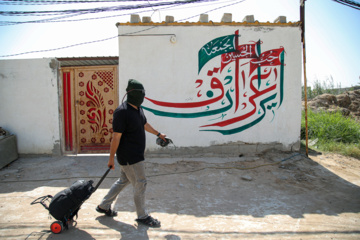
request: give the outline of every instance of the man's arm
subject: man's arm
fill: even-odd
[[[108,167],[112,169],[115,169],[114,159],[117,149],[119,145],[122,134],[123,133],[114,132],[112,136],[112,139],[110,147],[110,155],[108,163]]]
[[[165,136],[166,138],[166,134],[161,133],[153,128],[149,123],[146,123],[144,126],[144,127],[146,131],[155,135],[158,135],[160,133],[159,137],[165,141],[166,141]]]

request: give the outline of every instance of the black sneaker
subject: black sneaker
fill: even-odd
[[[150,216],[146,217],[148,218],[142,219],[136,219],[137,222],[147,226],[150,227],[157,228],[161,227],[161,225],[160,221],[157,220]]]
[[[97,212],[102,213],[103,213],[107,216],[108,216],[112,217],[117,216],[117,212],[113,210],[112,211],[110,207],[108,210],[105,210],[101,208],[98,206],[97,205],[96,210]]]

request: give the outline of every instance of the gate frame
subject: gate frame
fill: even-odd
[[[91,69],[95,67],[98,68],[106,68],[115,67],[116,71],[114,76],[115,88],[115,104],[118,105],[119,101],[119,70],[118,65],[89,65],[85,66],[68,66],[60,67],[59,74],[59,90],[60,106],[61,124],[60,122],[61,128],[61,147],[62,155],[81,154],[86,154],[81,152],[80,146],[78,145],[78,141],[76,121],[76,112],[77,106],[74,93],[75,89],[75,78],[74,74],[76,69]],[[67,80],[66,85],[64,85],[64,73],[69,73],[71,79]],[[71,99],[70,103],[66,101],[65,96],[69,95],[69,90]],[[71,141],[68,149],[67,144],[67,139]],[[67,106],[67,111],[65,111],[64,106]],[[96,152],[92,152],[92,154],[96,154]],[[70,119],[68,118],[70,113]],[[71,109],[69,110],[69,106]]]

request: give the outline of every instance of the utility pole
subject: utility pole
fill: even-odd
[[[305,37],[305,1],[307,0],[300,0],[300,11],[301,31],[301,39],[303,47],[303,59],[304,79],[304,87],[305,115],[305,126],[306,144],[306,155],[308,158],[308,123],[307,95],[307,86],[306,67],[306,56]]]

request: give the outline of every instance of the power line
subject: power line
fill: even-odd
[[[338,3],[342,4],[346,6],[351,7],[357,10],[360,10],[360,3],[354,2],[356,1],[346,0],[332,0]]]
[[[54,20],[48,19],[48,21],[44,22],[37,22],[40,23],[50,23],[69,22],[85,21],[92,20],[96,20],[108,18],[130,15],[129,13],[124,13],[126,14],[120,14],[108,16],[90,18],[76,19],[68,20],[70,19],[62,20],[56,20],[54,17]],[[149,10],[145,10],[131,13],[131,14],[135,14],[152,11],[154,12],[167,9],[179,7],[177,6],[182,6],[185,4],[176,4],[174,5],[168,6],[161,8]],[[246,0],[242,0],[235,3],[222,6],[202,13],[206,13],[210,12],[239,3],[244,1]],[[184,21],[200,15],[201,14],[197,14],[197,15],[189,17],[184,19],[178,20],[180,23],[180,21]],[[209,6],[219,4],[223,4],[223,2],[218,2],[220,3],[212,3],[207,6]],[[230,0],[226,2],[233,2],[238,0]],[[175,10],[184,9],[185,9],[185,7],[183,8],[178,8]],[[0,27],[1,25],[1,20],[0,22]],[[203,5],[200,7],[204,7]],[[56,19],[60,19],[62,18],[58,18]],[[18,22],[14,22],[15,24]]]
[[[148,3],[144,4],[132,5],[119,6],[105,7],[85,9],[76,9],[64,10],[42,11],[0,11],[0,15],[7,16],[43,16],[56,15],[67,14],[80,13],[84,14],[89,13],[96,13],[110,11],[129,10],[138,8],[151,7],[162,6],[176,4],[186,4],[191,3],[202,2],[215,1],[213,0],[175,0],[177,1],[167,2],[162,2],[164,1],[154,3],[152,4]]]
[[[79,15],[80,14],[75,14],[71,16],[61,17],[54,18],[39,22],[37,21],[17,22],[1,22],[0,20],[0,26],[4,26],[17,24],[28,23],[51,23],[70,22],[86,21],[91,20],[96,20],[115,17],[124,16],[132,14],[137,14],[152,11],[154,10],[144,10],[142,11],[136,11],[138,12],[120,14],[108,16],[98,17],[89,18],[77,19],[65,19],[62,18],[67,18]],[[177,5],[173,5],[161,8],[159,8],[155,11],[159,10],[162,10],[171,8],[179,6],[178,3]],[[63,19],[63,20],[57,20],[59,19]]]
[[[46,52],[59,50],[73,47],[78,46],[100,42],[101,42],[113,39],[118,37],[119,36],[115,36],[113,37],[92,41],[81,43],[71,45],[63,47],[55,48],[51,49],[43,50],[32,51],[26,52],[15,54],[4,55],[0,56],[0,58],[6,57],[10,57],[22,55],[34,53]]]
[[[219,5],[226,6],[230,6],[228,5],[223,5],[225,4],[235,2],[240,0],[223,0],[221,1],[217,1],[208,3],[204,4],[206,3],[199,5],[201,4],[195,5],[181,5],[181,7],[177,7],[177,8],[173,10],[179,11],[177,10],[182,10],[186,11],[187,9],[204,8],[210,6]],[[172,11],[171,9],[170,11]]]
[[[247,0],[241,0],[239,1],[238,1],[234,3],[222,6],[208,11],[206,11],[202,13],[201,14],[203,14],[218,10],[222,8],[223,8],[234,5],[241,3]],[[190,17],[188,17],[184,19],[179,20],[179,21],[183,21],[199,16],[200,14],[195,15]]]
[[[34,13],[42,13],[42,16],[51,15],[58,15],[62,14],[66,16],[60,16],[48,19],[25,21],[20,22],[18,21],[0,21],[0,26],[4,26],[20,24],[29,23],[36,23],[59,22],[74,21],[91,20],[105,18],[109,18],[109,16],[93,18],[74,20],[59,20],[62,19],[87,14],[91,14],[102,13],[112,11],[121,11],[138,9],[145,8],[149,8],[165,6],[176,6],[188,4],[192,3],[213,2],[217,0],[184,0],[182,1],[164,2],[152,4],[133,5],[123,6],[116,6],[100,8],[70,10],[52,11],[15,12],[7,11],[9,12],[1,11],[0,15],[4,15],[9,14],[16,13],[16,15],[20,15],[25,13],[28,15],[34,14],[31,16],[41,16]],[[115,17],[120,15],[110,16],[110,17]]]
[[[91,41],[80,43],[75,44],[67,46],[57,48],[42,50],[32,51],[21,53],[16,54],[4,55],[0,56],[1,57],[10,57],[22,55],[26,54],[35,53],[46,52],[59,50],[73,47],[90,44],[95,43],[102,42],[117,38],[118,37],[124,35],[128,35],[135,34],[149,30],[158,26],[154,26],[143,30],[129,33],[119,35],[103,39]]]
[[[63,0],[53,0],[55,1],[49,0],[0,0],[0,5],[50,5],[69,4],[78,4],[87,3],[85,4],[92,3],[103,3],[118,2],[116,3],[125,2],[144,2],[144,0],[67,0],[69,1]],[[162,1],[160,0],[148,0],[151,1]]]
[[[102,42],[117,38],[117,37],[125,35],[130,35],[142,32],[147,31],[151,29],[159,27],[160,26],[152,26],[152,27],[139,31],[128,33],[111,37],[103,39],[91,41],[80,43],[74,44],[67,46],[56,48],[43,50],[39,50],[26,52],[15,54],[3,55],[1,56],[0,54],[0,58],[10,57],[28,54],[35,53],[45,52],[54,51],[60,50],[73,47]],[[241,0],[234,3],[225,5],[221,7],[216,8],[205,12],[203,13],[206,13],[220,9],[226,7],[234,5],[245,1],[247,0]],[[193,16],[180,20],[181,21],[185,21],[185,20],[201,15],[199,14]]]

